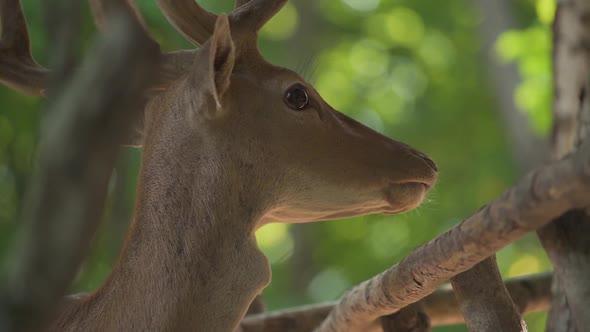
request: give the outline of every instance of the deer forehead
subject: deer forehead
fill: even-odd
[[[232,75],[232,84],[237,86],[241,85],[254,87],[262,90],[283,92],[289,87],[296,83],[300,83],[310,87],[312,86],[304,80],[301,76],[292,70],[282,67],[273,65],[265,61],[257,64],[247,63],[249,64],[241,64],[236,67]]]

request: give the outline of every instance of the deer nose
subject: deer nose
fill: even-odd
[[[438,169],[436,163],[430,158],[423,153],[420,152],[416,150],[412,150],[413,153],[417,156],[422,159],[436,172],[438,172]]]

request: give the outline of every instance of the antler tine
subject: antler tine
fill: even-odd
[[[158,0],[157,2],[163,13],[171,24],[187,39],[197,46],[203,44],[209,39],[213,32],[217,16],[209,12],[203,8],[193,0]]]
[[[142,27],[148,37],[156,42],[151,36],[143,18],[138,9],[134,0],[89,0],[92,11],[92,13],[95,23],[98,27],[102,27],[107,19],[117,10],[123,10]]]
[[[45,87],[45,83],[47,72],[44,68],[37,64],[33,58],[30,48],[30,41],[26,21],[21,4],[19,0],[0,0],[0,13],[1,27],[2,31],[0,37],[0,81],[10,87],[22,93],[33,95],[40,95]]]
[[[242,6],[250,1],[251,0],[236,0],[235,3],[234,9],[236,9]]]
[[[242,26],[258,31],[285,5],[288,0],[236,0],[237,9],[231,15],[234,20]]]
[[[19,0],[2,0],[0,3],[1,25],[1,33],[0,45],[4,51],[4,49],[9,49],[16,54],[22,56],[31,56],[30,48],[30,44],[27,26],[22,7]]]

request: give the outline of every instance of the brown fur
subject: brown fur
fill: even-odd
[[[189,71],[148,103],[144,116],[143,152],[135,213],[123,251],[109,278],[100,289],[87,297],[67,302],[49,330],[56,331],[235,331],[252,300],[271,281],[268,261],[256,245],[254,232],[267,222],[305,222],[347,217],[372,213],[400,213],[418,206],[437,178],[436,168],[431,160],[404,144],[391,140],[331,108],[308,83],[292,71],[271,65],[262,58],[255,46],[255,35],[249,32],[248,24],[255,24],[254,32],[270,17],[258,18],[252,14],[262,11],[263,0],[240,7],[232,22],[224,14],[218,17],[213,38],[195,53],[194,64]],[[284,102],[284,94],[295,82],[306,86],[310,99],[309,106],[301,111],[292,110]],[[275,13],[284,1],[269,1],[268,13]]]

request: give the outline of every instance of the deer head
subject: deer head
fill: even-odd
[[[270,194],[262,221],[300,222],[340,218],[371,213],[399,213],[417,207],[436,180],[436,166],[428,157],[404,144],[392,140],[366,127],[329,106],[312,86],[293,71],[270,64],[259,53],[256,45],[257,32],[286,1],[251,1],[237,9],[228,16],[220,15],[213,26],[214,18],[202,19],[210,24],[198,30],[190,28],[196,24],[186,21],[185,8],[169,7],[168,2],[161,1],[171,22],[193,41],[204,42],[201,31],[213,31],[212,35],[196,55],[196,61],[184,80],[169,90],[178,101],[173,107],[157,107],[158,111],[183,113],[186,121],[177,123],[183,127],[174,129],[186,132],[186,138],[198,147],[205,141],[214,150],[224,154],[224,160],[233,165],[241,177],[264,177],[251,190]],[[210,16],[194,5],[202,17]]]
[[[437,170],[433,161],[423,154],[376,132],[330,107],[313,87],[295,72],[268,63],[257,49],[257,34],[261,28],[288,0],[263,0],[237,1],[236,9],[227,15],[213,15],[191,0],[157,0],[168,20],[188,39],[200,47],[196,50],[161,55],[160,78],[147,93],[149,97],[145,107],[137,112],[137,134],[122,144],[140,145],[144,147],[135,218],[125,248],[111,278],[91,299],[81,304],[84,309],[77,309],[63,316],[58,326],[62,329],[86,328],[121,329],[140,326],[146,329],[185,329],[193,323],[207,331],[233,329],[256,294],[268,283],[267,261],[260,258],[253,235],[256,229],[268,222],[302,222],[341,218],[374,213],[401,213],[417,207],[437,179]],[[22,92],[40,94],[46,71],[33,61],[28,48],[20,46],[13,52],[3,52],[4,58],[0,63],[0,81]],[[16,46],[15,37],[28,38],[18,0],[0,0],[3,28],[2,45],[6,50]],[[131,2],[90,0],[99,25],[116,10],[123,8],[139,21],[143,22]],[[129,315],[145,317],[145,325],[128,325],[126,311],[135,308]],[[138,312],[152,296],[162,308]],[[201,306],[194,300],[206,296],[211,300]],[[7,70],[3,63],[15,64]],[[114,302],[125,309],[114,309]],[[96,325],[107,320],[111,325]],[[226,294],[230,285],[234,292]]]

